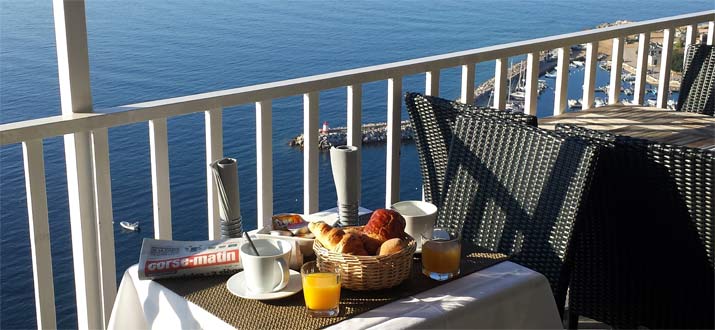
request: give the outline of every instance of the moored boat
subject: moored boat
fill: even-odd
[[[518,100],[524,100],[525,98],[525,92],[523,91],[515,91],[510,94],[510,98]]]
[[[632,74],[628,73],[627,74],[623,74],[621,77],[622,81],[628,82],[632,82],[636,80],[636,76]]]
[[[602,98],[595,98],[594,102],[594,106],[597,107],[602,107],[606,105],[606,100]]]

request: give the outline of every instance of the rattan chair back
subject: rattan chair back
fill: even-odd
[[[655,143],[647,140],[630,138],[570,125],[557,125],[556,131],[582,136],[604,146],[601,151],[588,198],[574,229],[573,246],[573,266],[569,296],[569,322],[571,329],[576,327],[577,315],[582,315],[619,328],[713,328],[715,292],[713,270],[715,250],[713,218],[713,207],[715,171],[715,152]]]
[[[438,215],[437,225],[461,230],[463,239],[483,247],[509,255],[512,260],[539,272],[548,278],[558,306],[562,312],[568,282],[567,251],[574,222],[587,189],[598,150],[596,146],[587,143],[582,139],[559,135],[553,132],[508,121],[471,114],[459,116],[456,123],[454,137],[451,143],[444,187],[444,199]]]
[[[469,105],[436,97],[426,96],[416,93],[406,93],[405,98],[408,113],[414,130],[415,142],[418,154],[423,182],[425,200],[439,206],[441,202],[441,191],[444,180],[449,150],[449,145],[452,138],[452,128],[458,115],[465,113],[480,113],[485,116],[505,119],[532,126],[537,126],[537,120],[535,116],[528,115],[521,113],[514,113]]]
[[[697,44],[693,44],[687,47],[683,65],[683,73],[676,111],[693,112],[715,116],[715,52],[712,45]]]

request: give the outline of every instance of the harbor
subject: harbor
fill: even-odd
[[[612,40],[603,40],[598,43],[597,64],[597,84],[593,107],[601,107],[609,104],[608,96],[611,62]],[[508,90],[506,108],[509,111],[523,112],[527,61],[523,59],[509,65],[507,72]],[[632,102],[633,88],[636,78],[636,68],[638,44],[636,37],[625,39],[622,70],[621,75],[622,84],[619,98],[619,102],[626,104]],[[556,50],[541,52],[539,60],[538,84],[537,89],[540,101],[545,92],[552,92],[555,86],[556,68],[558,58]],[[330,127],[326,121],[319,131],[318,144],[320,151],[327,151],[333,146],[347,144],[347,127]],[[362,145],[375,145],[385,143],[387,139],[387,124],[383,122],[363,124],[362,129]],[[572,45],[569,54],[569,75],[575,75],[574,79],[583,79],[586,44]],[[495,78],[493,77],[481,83],[474,91],[475,98],[474,105],[492,107]],[[654,106],[658,83],[659,65],[649,63],[647,71],[645,105]],[[671,71],[669,108],[674,108],[680,85],[680,73]],[[569,92],[568,107],[567,111],[579,111],[583,106],[579,90]],[[401,121],[401,141],[411,141],[415,137],[409,120]],[[292,138],[287,144],[291,147],[302,149],[304,140],[303,133]],[[651,34],[651,46],[662,43],[663,31],[656,31]],[[596,27],[605,27],[629,23],[629,21],[618,21],[611,23],[603,23]]]
[[[514,98],[519,100],[523,100],[524,94],[523,78],[521,78],[526,76],[527,60],[522,60],[509,66],[506,77],[509,82],[509,99]],[[493,102],[492,98],[494,89],[495,78],[493,77],[480,84],[474,91],[476,105],[491,106]],[[554,69],[557,63],[557,57],[554,51],[541,53],[539,61],[539,77],[543,76],[548,72]],[[583,60],[583,52],[572,53],[570,60]],[[540,92],[544,89],[543,80],[539,87]]]

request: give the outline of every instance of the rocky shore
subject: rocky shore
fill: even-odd
[[[320,131],[318,140],[319,150],[328,151],[332,146],[343,145],[347,144],[347,127],[330,128],[326,131]],[[387,140],[387,123],[370,123],[362,126],[362,144],[364,145],[385,143]],[[409,141],[414,139],[414,131],[409,121],[401,121],[401,141]],[[289,146],[303,149],[304,137],[302,133],[301,135],[295,137],[288,142]]]

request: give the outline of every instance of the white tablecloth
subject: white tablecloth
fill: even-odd
[[[378,308],[334,325],[329,329],[348,329],[461,328],[562,328],[558,312],[546,278],[542,275],[512,262],[504,262],[432,289]],[[128,268],[123,277],[110,319],[109,329],[231,329],[232,327],[195,304],[187,301],[170,290],[153,281],[137,279],[137,265]]]

